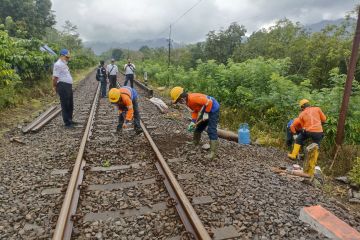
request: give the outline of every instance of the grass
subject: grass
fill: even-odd
[[[42,110],[43,109],[53,104],[58,102],[58,98],[56,94],[52,90],[52,85],[50,75],[49,78],[41,81],[35,86],[27,89],[24,89],[21,94],[19,94],[18,98],[21,98],[18,105],[14,106],[0,110],[0,137],[3,137],[4,133],[18,125],[23,125],[28,122],[32,121],[35,117],[39,115]],[[74,71],[72,74],[74,81],[75,87],[81,80],[85,78],[88,73],[92,71],[95,67],[94,66],[82,70]]]

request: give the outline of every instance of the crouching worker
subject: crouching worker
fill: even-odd
[[[188,131],[193,133],[193,143],[196,145],[200,144],[201,134],[208,126],[208,135],[210,139],[210,155],[207,157],[213,160],[216,156],[218,142],[217,127],[219,119],[219,112],[220,106],[218,102],[212,97],[199,93],[186,93],[182,87],[175,87],[171,90],[170,95],[173,103],[179,103],[186,104],[192,111],[192,121],[188,127]]]
[[[136,134],[140,134],[142,131],[140,124],[140,117],[137,100],[138,95],[135,89],[130,88],[125,86],[118,89],[113,87],[109,92],[109,101],[113,104],[117,105],[119,114],[119,123],[117,127],[117,131],[121,131],[124,128],[130,128],[130,121],[134,120],[134,129]]]
[[[309,100],[303,98],[299,103],[301,109],[301,113],[299,114],[298,118],[294,120],[290,127],[291,132],[294,134],[296,133],[296,129],[300,126],[302,128],[296,139],[293,149],[292,153],[289,153],[288,156],[289,158],[295,160],[300,150],[301,146],[303,146],[305,140],[310,139],[319,146],[322,139],[324,135],[322,125],[326,121],[326,117],[322,111],[319,107],[313,107],[309,105]],[[319,156],[317,151],[315,159]]]
[[[297,138],[299,133],[300,133],[301,129],[302,129],[301,124],[298,118],[294,118],[296,119],[292,119],[287,123],[286,134],[286,143],[288,148],[290,149],[294,143],[294,142]],[[295,132],[293,133],[291,129],[291,125],[295,122],[294,126],[293,127]]]

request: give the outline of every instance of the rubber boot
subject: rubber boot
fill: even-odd
[[[193,134],[193,144],[196,146],[200,144],[201,137],[201,133],[200,132],[196,132],[196,130]]]
[[[302,145],[296,144],[295,143],[293,149],[292,153],[289,153],[288,156],[290,159],[295,160],[300,150],[301,146]]]
[[[216,140],[210,140],[210,154],[205,157],[211,160],[214,160],[216,156],[217,152],[218,145],[218,141]]]
[[[311,179],[313,179],[315,173],[315,169],[317,162],[317,161],[319,154],[318,145],[314,143],[307,147],[307,160],[305,165],[304,163],[304,173],[306,173],[310,175]]]

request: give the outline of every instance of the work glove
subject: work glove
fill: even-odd
[[[187,130],[190,132],[193,132],[195,129],[195,123],[193,122],[191,122],[188,126]]]
[[[209,117],[208,113],[206,113],[206,111],[203,115],[203,119],[202,117],[203,121],[205,121],[209,119]]]
[[[293,139],[295,142],[298,137],[298,135],[296,134],[293,135]]]
[[[125,129],[131,127],[131,123],[129,121],[125,121],[125,122],[122,127],[123,128]]]

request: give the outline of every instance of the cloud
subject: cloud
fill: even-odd
[[[177,19],[187,10],[200,0],[134,0],[130,1],[118,0],[104,0],[100,1],[90,0],[52,0],[57,20],[57,27],[61,28],[66,19],[78,26],[81,37],[86,41],[125,42],[137,39],[151,39],[163,37],[167,37],[169,33],[169,25]],[[266,0],[202,0],[198,5],[172,26],[172,38],[179,42],[193,42],[204,39],[209,31],[227,27],[232,22],[237,22],[245,26],[249,34],[277,20],[285,17],[305,24],[344,17],[346,13],[354,9],[358,1],[354,0],[339,1],[335,0],[299,0],[295,1],[283,0],[272,1]]]

